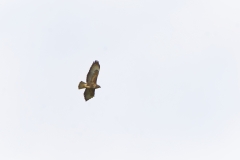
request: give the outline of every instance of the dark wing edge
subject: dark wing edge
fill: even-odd
[[[95,93],[95,89],[90,88],[86,88],[88,89],[85,89],[84,94],[85,101],[89,101],[88,100],[94,97]]]
[[[89,70],[88,75],[87,73],[87,78],[86,79],[87,83],[92,82],[96,83],[97,82],[97,78],[100,70],[100,66],[99,61],[95,60]]]

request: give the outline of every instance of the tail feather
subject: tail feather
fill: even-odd
[[[86,88],[86,83],[82,81],[81,81],[78,86],[78,89],[81,89]]]

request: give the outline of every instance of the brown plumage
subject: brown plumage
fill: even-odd
[[[94,61],[87,75],[86,82],[86,83],[82,81],[80,83],[79,82],[78,89],[81,89],[86,88],[84,92],[84,97],[86,101],[87,101],[92,98],[94,97],[95,93],[95,89],[101,88],[97,83],[98,73],[99,75],[100,67],[99,63],[96,59],[96,61]]]

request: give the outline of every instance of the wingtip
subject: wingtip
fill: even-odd
[[[96,60],[92,63],[95,64],[97,64],[100,68],[100,65],[98,60]]]
[[[98,62],[100,61],[96,60],[92,63],[100,63]]]

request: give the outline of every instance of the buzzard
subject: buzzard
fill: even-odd
[[[100,67],[99,63],[96,59],[96,61],[94,61],[87,75],[86,82],[86,83],[82,81],[80,83],[79,82],[78,89],[81,89],[86,88],[84,92],[84,96],[86,102],[87,101],[92,98],[93,98],[95,93],[95,89],[101,88],[97,83],[98,73],[99,75]]]

